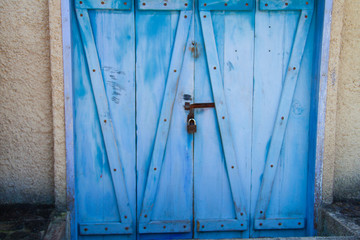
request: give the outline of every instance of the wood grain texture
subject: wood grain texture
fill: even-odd
[[[137,93],[138,173],[138,217],[143,233],[159,232],[160,226],[164,233],[158,235],[150,234],[142,234],[138,237],[142,239],[167,238],[186,238],[192,235],[192,226],[188,225],[185,229],[179,222],[191,222],[192,216],[192,178],[193,174],[192,161],[192,136],[186,133],[186,113],[184,109],[184,104],[187,98],[192,98],[193,84],[193,64],[189,47],[192,46],[190,37],[192,37],[192,11],[172,12],[137,11],[137,13],[137,34],[138,38],[137,45]],[[154,186],[154,173],[156,173],[157,182]],[[139,212],[144,209],[143,213]]]
[[[76,197],[80,239],[118,239],[228,238],[304,236],[308,222],[307,191],[313,180],[308,172],[311,95],[315,25],[312,20],[312,10],[297,11],[302,1],[289,1],[288,7],[274,5],[267,9],[261,7],[262,0],[250,2],[248,8],[235,9],[228,3],[226,11],[206,11],[222,9],[224,2],[215,2],[206,10],[197,3],[177,1],[177,5],[166,5],[161,1],[152,1],[153,5],[137,1],[130,11],[116,9],[96,10],[76,9],[80,23],[73,28],[74,104]],[[186,132],[187,112],[184,108],[184,102],[201,103],[215,102],[215,109],[194,109],[198,130],[194,135]],[[172,9],[186,9],[186,11],[165,11]],[[122,206],[129,206],[125,216]],[[124,178],[115,178],[122,171]],[[129,216],[134,219],[127,227]],[[273,169],[272,175],[266,172]]]
[[[95,9],[120,10],[130,10],[132,7],[133,2],[128,0],[74,0],[76,8],[81,9]]]

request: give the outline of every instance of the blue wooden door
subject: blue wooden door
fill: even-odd
[[[310,235],[312,210],[310,200],[312,179],[309,170],[309,138],[313,64],[314,16],[314,0],[74,0],[73,46],[75,125],[76,239],[138,239],[233,238],[293,236]],[[188,133],[189,115],[196,127],[196,133]],[[206,103],[208,107],[199,107],[199,103]]]

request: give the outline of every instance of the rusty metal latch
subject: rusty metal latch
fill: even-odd
[[[184,109],[188,111],[189,111],[189,113],[187,117],[187,132],[191,134],[195,133],[197,129],[195,117],[194,119],[194,109],[199,108],[214,108],[216,104],[212,103],[196,103],[190,104],[190,102],[185,102]]]

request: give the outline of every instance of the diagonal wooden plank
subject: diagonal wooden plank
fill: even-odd
[[[301,63],[310,26],[313,13],[313,10],[303,10],[301,13],[293,45],[282,91],[279,105],[269,149],[267,156],[263,177],[261,182],[260,191],[256,206],[255,219],[266,219],[266,211],[270,202],[272,189],[276,174],[276,171],[279,161],[280,154],[284,138],[287,124],[297,81],[299,74]]]
[[[149,168],[145,191],[140,217],[140,224],[151,223],[151,216],[161,172],[166,146],[171,120],[173,107],[177,90],[178,82],[181,71],[185,49],[186,41],[188,37],[192,15],[192,11],[181,11],[179,18],[175,39],[168,72],[161,110],[155,138],[154,147]]]
[[[244,221],[247,219],[243,200],[242,200],[241,196],[243,196],[241,182],[233,140],[230,127],[229,118],[226,102],[218,55],[215,41],[214,32],[210,11],[200,11],[201,26],[203,35],[208,68],[210,76],[211,87],[213,94],[217,118],[220,130],[222,145],[224,153],[227,172],[230,184],[236,217],[236,219]]]
[[[118,148],[116,142],[112,120],[110,114],[109,106],[98,56],[90,20],[88,10],[76,9],[76,13],[79,24],[79,27],[85,53],[88,65],[91,82],[101,128],[111,173],[115,193],[121,222],[125,224],[125,232],[132,232],[132,217],[129,205],[127,190],[126,188],[124,175]]]

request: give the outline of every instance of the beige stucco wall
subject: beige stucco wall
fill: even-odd
[[[324,193],[323,195],[325,203],[330,203],[333,199],[337,200],[350,199],[360,199],[360,14],[360,1],[348,0],[334,0],[329,63],[328,87],[325,140],[324,167],[323,187]]]
[[[49,21],[51,41],[50,42],[50,50],[52,93],[53,124],[54,154],[54,185],[55,203],[58,209],[65,209],[66,205],[66,162],[65,139],[64,116],[64,88],[63,73],[62,50],[61,12],[60,0],[49,0]]]
[[[355,198],[360,200],[360,14],[360,1],[346,0],[344,6],[344,12],[340,54],[338,75],[336,76],[337,86],[336,121],[335,146],[334,185],[334,199]]]
[[[0,203],[26,202],[47,203],[55,203],[60,209],[66,205],[65,142],[61,32],[60,0],[28,0],[10,1],[0,0],[0,108]],[[324,160],[323,191],[323,201],[329,204],[333,199],[350,198],[360,198],[360,48],[360,1],[348,0],[334,0],[330,50]]]
[[[0,137],[0,203],[43,203],[50,204],[54,202],[53,153],[53,129],[51,99],[52,95],[49,54],[49,20],[48,2],[43,0],[20,0],[14,1],[0,0]]]

